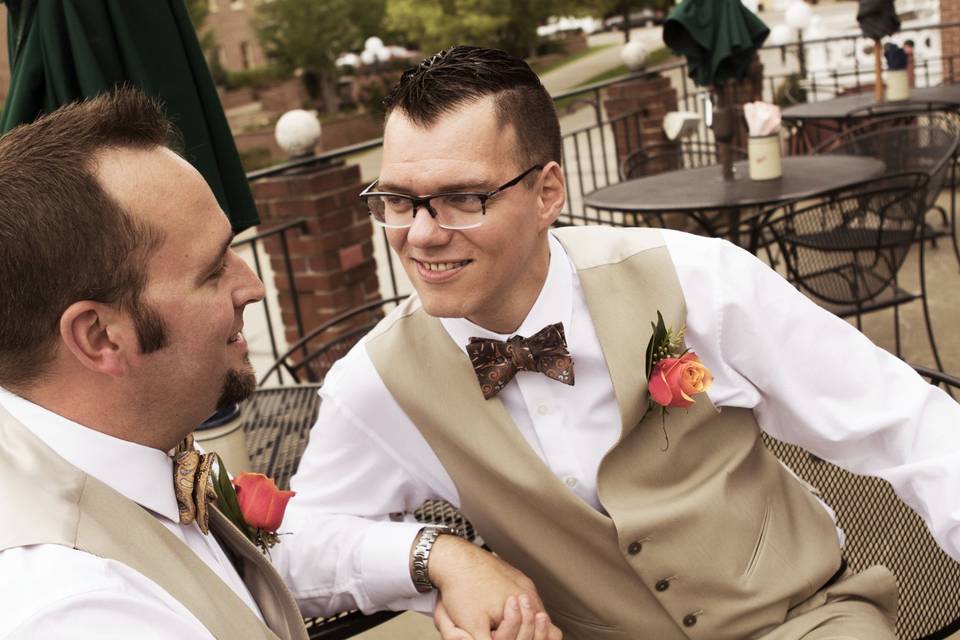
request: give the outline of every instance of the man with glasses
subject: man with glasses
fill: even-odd
[[[286,517],[291,530],[311,531],[311,546],[328,549],[333,577],[304,562],[285,570],[295,593],[313,595],[319,614],[352,607],[432,610],[443,638],[558,638],[657,638],[836,638],[891,639],[896,596],[894,576],[880,566],[855,575],[845,570],[837,529],[826,508],[761,445],[760,428],[852,469],[885,477],[919,510],[946,551],[960,558],[960,529],[954,495],[960,483],[960,412],[952,401],[847,324],[814,305],[754,257],[724,241],[663,230],[590,227],[551,230],[565,199],[560,130],[551,99],[527,64],[499,51],[457,46],[406,72],[388,99],[381,174],[361,195],[405,268],[417,294],[390,315],[327,374],[318,422],[291,487],[299,492]],[[652,406],[644,355],[659,313],[713,373],[713,384],[688,407],[662,414]],[[461,509],[496,554],[396,514],[413,511],[426,499],[445,499]],[[292,536],[285,551],[298,558],[303,537]]]

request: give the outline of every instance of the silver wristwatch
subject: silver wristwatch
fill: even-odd
[[[438,537],[443,534],[458,535],[453,528],[443,525],[431,525],[421,529],[414,545],[410,560],[410,573],[416,590],[421,593],[426,593],[436,588],[430,580],[428,573],[429,559],[433,545]]]

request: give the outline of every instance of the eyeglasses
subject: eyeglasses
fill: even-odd
[[[531,167],[516,177],[493,190],[485,193],[479,192],[445,192],[419,197],[394,193],[372,191],[378,181],[371,184],[360,194],[360,198],[365,202],[374,220],[384,227],[398,229],[409,228],[412,224],[418,209],[424,206],[442,229],[459,230],[475,228],[483,225],[487,200],[517,184],[532,171],[542,169],[543,165],[538,164]]]

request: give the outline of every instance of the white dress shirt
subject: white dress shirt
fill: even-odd
[[[707,395],[716,406],[752,409],[762,430],[854,471],[883,477],[924,518],[938,542],[955,558],[960,559],[960,405],[916,375],[908,365],[876,346],[851,325],[818,307],[757,258],[725,241],[676,232],[663,231],[687,305],[686,341],[715,376]],[[297,491],[284,524],[299,533],[275,562],[307,613],[320,614],[358,606],[365,610],[410,607],[425,611],[433,605],[432,595],[418,596],[409,577],[408,557],[418,524],[392,521],[388,514],[412,510],[431,497],[459,504],[456,487],[430,447],[386,389],[362,345],[337,362],[325,379],[319,418],[291,487]],[[620,417],[611,382],[575,270],[558,241],[550,237],[551,259],[545,286],[516,334],[529,336],[549,324],[562,321],[575,366],[576,384],[568,387],[538,373],[521,372],[498,396],[532,449],[572,491],[590,505],[600,509],[596,485],[598,464],[620,434]],[[442,319],[442,325],[462,349],[472,335],[505,339],[464,319]],[[288,559],[309,557],[316,561],[291,563]],[[647,344],[637,344],[640,359]]]
[[[153,581],[124,564],[60,545],[43,544],[0,551],[0,640],[122,639],[155,640],[212,640],[212,636],[190,611]],[[262,615],[241,578],[213,536],[202,534],[196,524],[180,525],[172,478],[172,461],[164,452],[106,435],[73,422],[0,388],[0,405],[66,461],[149,510],[160,523],[180,539],[262,619]]]

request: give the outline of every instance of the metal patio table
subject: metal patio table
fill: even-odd
[[[915,115],[936,111],[957,111],[960,107],[960,83],[912,89],[907,100],[877,102],[872,92],[841,96],[826,100],[795,105],[782,111],[782,121],[795,131],[796,153],[812,150],[820,143],[838,133],[848,126],[859,123],[862,119],[876,116]]]
[[[882,175],[886,165],[878,159],[859,156],[790,156],[782,158],[782,177],[773,180],[757,181],[749,179],[747,161],[734,163],[735,181],[723,181],[719,165],[671,171],[629,180],[598,189],[584,197],[584,205],[596,210],[635,214],[634,225],[646,214],[666,214],[685,215],[692,219],[710,235],[721,236],[717,218],[708,214],[718,211],[726,212],[729,239],[755,253],[759,236],[755,223],[759,221],[759,214],[767,208],[796,199],[811,197]],[[748,228],[750,237],[745,245],[741,243],[740,230],[744,225]]]

